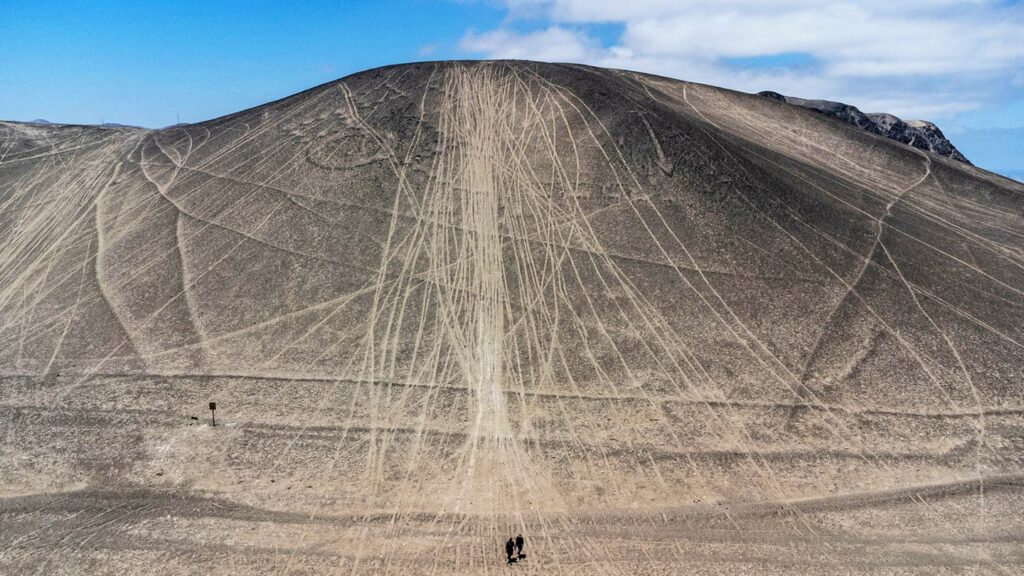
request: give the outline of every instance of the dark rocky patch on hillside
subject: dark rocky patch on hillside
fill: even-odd
[[[969,160],[955,147],[934,123],[921,120],[903,120],[891,114],[885,113],[864,113],[854,106],[844,103],[825,100],[804,99],[780,94],[772,91],[761,91],[759,95],[806,108],[902,143],[970,164]]]

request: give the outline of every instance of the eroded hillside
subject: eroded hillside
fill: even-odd
[[[733,574],[1009,574],[1022,570],[1024,407],[1024,186],[771,99],[663,78],[573,65],[451,62],[404,65],[368,71],[233,116],[156,131],[0,124],[0,570],[12,573],[358,573]],[[502,542],[518,532],[527,536],[527,559],[505,568]],[[209,427],[209,401],[217,401],[217,427]]]

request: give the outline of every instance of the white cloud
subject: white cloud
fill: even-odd
[[[541,31],[524,34],[517,34],[501,29],[479,34],[472,32],[467,33],[460,42],[460,48],[466,51],[486,54],[489,58],[506,59],[524,59],[551,62],[586,62],[600,57],[600,50],[596,41],[579,32],[556,26]]]
[[[1009,90],[1018,90],[1024,62],[1024,6],[999,0],[852,0],[827,3],[816,0],[506,0],[510,24],[496,30],[465,36],[461,49],[492,58],[522,58],[553,61],[572,61],[651,72],[749,91],[769,89],[800,96],[846,100],[870,111],[884,104],[895,113],[925,117],[949,117]],[[729,65],[724,59],[772,56],[792,53],[809,55],[817,65],[770,69]],[[604,45],[584,32],[595,23],[616,23],[622,26],[621,36]],[[549,25],[539,32],[517,33],[510,30],[518,18],[540,19]]]

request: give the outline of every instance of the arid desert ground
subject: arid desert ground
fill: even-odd
[[[498,61],[408,64],[368,71],[232,116],[159,130],[0,123],[0,574],[372,574],[1015,575],[1024,566],[1024,186],[980,169],[891,141],[785,102],[666,78],[581,66]],[[507,567],[502,543],[521,532],[528,558]],[[211,426],[208,402],[217,402],[217,426]]]

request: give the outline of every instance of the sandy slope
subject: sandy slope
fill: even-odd
[[[1014,574],[1024,570],[1024,386],[1024,186],[772,100],[651,76],[577,66],[497,62],[418,64],[373,70],[229,117],[156,131],[0,124],[0,573],[463,574]],[[504,567],[501,543],[520,531],[527,537],[527,561]],[[218,402],[218,427],[207,426],[210,400]]]

